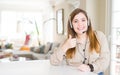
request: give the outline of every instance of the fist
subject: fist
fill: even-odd
[[[72,36],[70,34],[69,37],[66,42],[68,49],[71,48],[75,47],[76,45],[76,38],[72,38]]]
[[[90,67],[88,65],[84,64],[83,64],[79,66],[78,69],[83,72],[90,72]]]

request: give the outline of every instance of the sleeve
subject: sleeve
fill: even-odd
[[[93,62],[92,64],[94,68],[94,72],[104,72],[108,67],[110,63],[110,52],[107,39],[105,35],[101,32],[98,32],[97,35],[97,37],[99,41],[101,48],[101,52],[98,59]]]
[[[62,63],[64,55],[65,55],[65,52],[62,50],[61,45],[62,47],[63,42],[60,46],[60,47],[56,48],[53,53],[50,57],[50,63],[53,65],[60,65]]]

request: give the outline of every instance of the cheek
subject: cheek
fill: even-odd
[[[84,25],[85,30],[87,27],[88,29],[88,24],[86,22]]]
[[[75,25],[74,23],[73,28],[76,29],[77,27],[76,23]]]
[[[88,25],[86,21],[84,24],[84,26],[86,26],[87,28]]]
[[[87,29],[88,27],[88,25],[85,25],[84,28]]]

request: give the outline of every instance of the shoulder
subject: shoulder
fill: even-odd
[[[104,43],[107,39],[106,35],[101,31],[94,31],[96,36],[99,41],[100,43],[100,41]]]
[[[96,36],[101,37],[105,36],[105,34],[101,31],[94,31]]]

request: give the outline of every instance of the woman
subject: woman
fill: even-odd
[[[57,50],[56,49],[52,55],[51,54],[50,60],[51,64],[56,65],[60,65],[62,62],[65,56],[66,61],[68,65],[77,66],[79,70],[84,72],[89,71],[98,73],[101,72],[105,71],[108,68],[110,59],[110,53],[107,40],[105,36],[102,32],[98,31],[93,31],[90,19],[89,19],[87,14],[84,10],[77,8],[72,12],[68,21],[68,37],[60,46]]]

